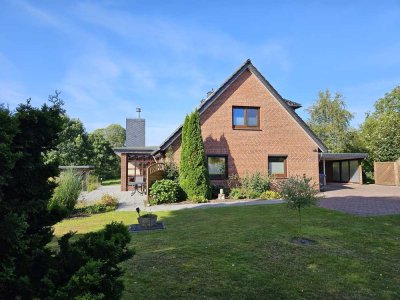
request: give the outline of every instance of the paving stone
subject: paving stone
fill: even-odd
[[[321,200],[319,204],[322,207],[336,210],[356,215],[365,216],[372,216],[385,215],[400,214],[400,187],[394,186],[369,185],[347,184],[335,184],[327,186],[327,190],[323,194],[325,195],[325,199]]]

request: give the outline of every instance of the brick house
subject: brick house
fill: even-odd
[[[326,175],[324,182],[330,181],[362,183],[361,168],[361,160],[367,156],[362,153],[329,153],[327,148],[294,111],[302,105],[283,98],[253,65],[249,59],[239,68],[216,90],[208,95],[207,99],[203,100],[199,107],[200,118],[202,133],[211,181],[216,185],[226,185],[226,181],[229,175],[236,174],[240,176],[257,171],[269,174],[278,178],[285,178],[295,175],[304,175],[313,178],[314,182],[319,182],[321,173]],[[148,152],[154,160],[162,161],[166,151],[172,149],[175,162],[179,163],[182,125],[174,132],[158,147],[149,147]],[[128,182],[126,169],[127,161],[124,157],[127,148],[119,148],[117,152],[121,157],[121,168],[122,182]],[[126,191],[129,185],[122,183],[122,189]]]

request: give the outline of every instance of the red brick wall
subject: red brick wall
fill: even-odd
[[[201,115],[202,132],[206,154],[228,154],[228,169],[229,175],[236,174],[240,176],[257,171],[265,173],[268,167],[268,155],[281,154],[287,155],[287,166],[288,176],[305,174],[318,182],[318,160],[317,145],[257,78],[254,74],[247,70]],[[232,106],[260,106],[260,130],[236,130],[232,128]],[[180,146],[180,137],[172,146],[175,161],[179,164]]]

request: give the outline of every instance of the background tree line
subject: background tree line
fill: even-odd
[[[329,90],[319,92],[318,98],[314,104],[307,110],[310,115],[307,123],[314,132],[325,144],[331,152],[366,152],[369,156],[363,163],[364,170],[367,174],[369,180],[371,180],[373,175],[373,161],[395,161],[400,158],[400,86],[398,86],[375,102],[373,111],[366,114],[364,122],[357,128],[351,128],[350,123],[354,116],[351,112],[346,109],[344,98],[340,93],[331,94]]]
[[[91,133],[87,132],[82,122],[78,119],[73,119],[64,114],[62,116],[62,129],[58,136],[58,142],[54,150],[50,151],[47,155],[47,161],[53,163],[60,165],[91,165],[95,166],[93,173],[103,179],[116,178],[120,176],[120,164],[119,159],[112,149],[114,147],[122,147],[125,141],[125,129],[121,126],[116,124],[112,124],[105,128],[97,129]]]

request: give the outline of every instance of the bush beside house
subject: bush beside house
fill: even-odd
[[[268,175],[262,175],[258,172],[251,174],[246,174],[242,179],[236,176],[232,176],[229,180],[231,183],[232,188],[229,194],[231,198],[236,199],[251,199],[260,198],[261,195],[269,190],[271,186],[272,180]]]
[[[179,183],[173,180],[167,179],[163,179],[157,181],[151,186],[150,191],[151,200],[150,201],[151,204],[174,203],[181,199],[182,192]]]

